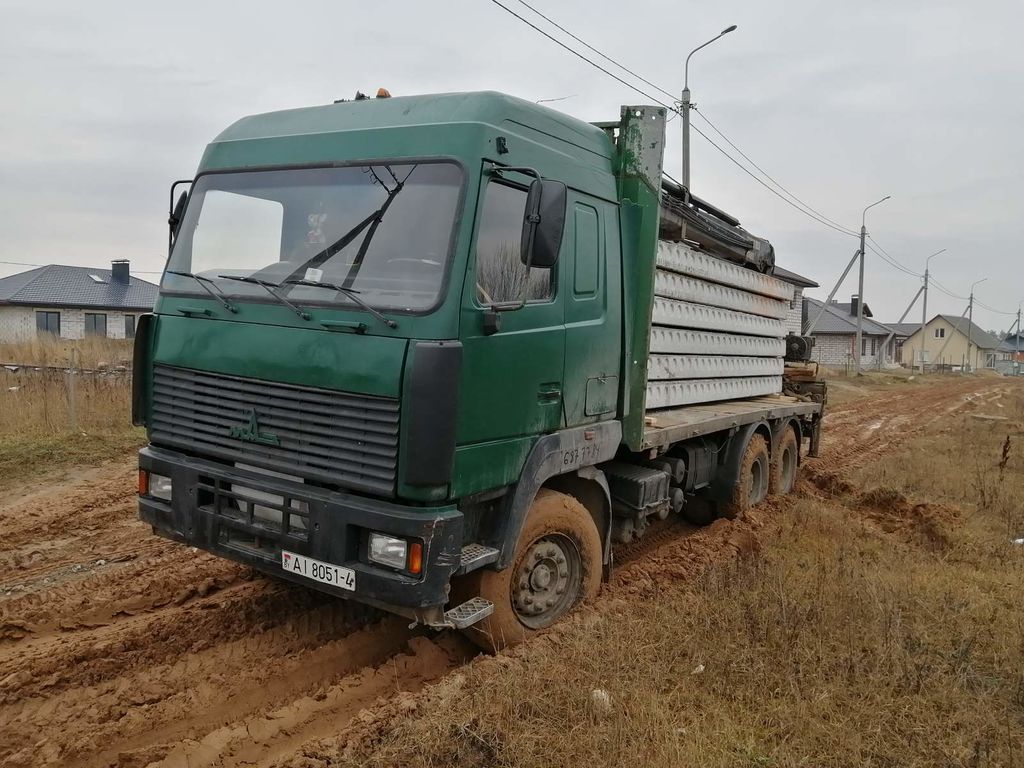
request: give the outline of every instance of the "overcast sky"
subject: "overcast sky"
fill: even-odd
[[[167,191],[171,180],[192,176],[207,141],[242,115],[321,103],[386,86],[394,95],[492,89],[535,100],[572,96],[550,105],[587,121],[617,119],[619,104],[649,102],[523,25],[489,0],[326,2],[51,2],[0,2],[0,261],[104,266],[112,258],[130,258],[133,270],[159,272],[165,259]],[[868,230],[887,252],[918,273],[930,252],[949,249],[932,261],[933,275],[952,292],[966,296],[971,282],[986,276],[975,296],[991,308],[1015,312],[1024,292],[1018,251],[1024,241],[1024,46],[1019,42],[1024,10],[1019,0],[887,0],[762,2],[530,0],[533,6],[659,86],[674,93],[682,87],[682,63],[688,51],[731,23],[740,28],[692,57],[690,83],[694,101],[740,149],[794,194],[845,227],[858,228],[862,207],[889,193],[892,199],[868,212]],[[824,297],[857,247],[855,238],[828,229],[787,206],[697,136],[693,137],[693,191],[736,215],[748,229],[773,241],[779,263],[821,283]],[[865,298],[879,320],[895,322],[921,283],[868,253]],[[670,122],[666,170],[679,176],[680,120]],[[932,290],[928,310],[960,314],[967,303]],[[988,329],[1007,329],[1013,320],[977,306],[974,319]],[[857,288],[854,272],[837,294],[846,301]],[[0,263],[0,277],[24,268]],[[530,13],[515,0],[502,1],[524,15]],[[908,319],[920,318],[920,302]]]

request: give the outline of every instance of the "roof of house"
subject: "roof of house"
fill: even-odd
[[[966,337],[970,331],[971,342],[981,349],[997,349],[1000,345],[1000,340],[987,332],[975,323],[970,323],[966,317],[941,314],[937,314],[929,321],[928,326],[939,317]],[[915,329],[915,333],[921,329],[919,325]]]
[[[825,310],[814,329],[813,334],[856,334],[856,316],[851,314],[851,303],[831,303],[825,306]],[[870,319],[870,310],[865,303],[862,324],[862,333],[868,335],[888,335],[892,329]],[[807,296],[811,311],[815,316],[824,303],[820,301]]]
[[[125,309],[139,311],[152,310],[157,297],[158,286],[135,277],[129,277],[128,284],[111,280],[111,270],[61,265],[48,265],[0,279],[0,305],[92,307],[110,309]]]
[[[776,265],[772,273],[773,276],[781,280],[800,287],[820,287],[819,284],[810,279]]]
[[[921,325],[920,323],[890,323],[886,325],[894,331],[897,337],[908,337],[920,329]]]

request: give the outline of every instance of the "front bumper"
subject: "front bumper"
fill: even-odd
[[[453,506],[413,507],[327,490],[150,446],[139,451],[140,469],[172,478],[173,495],[170,502],[148,496],[139,496],[140,519],[152,525],[155,533],[251,566],[259,570],[322,591],[377,606],[424,621],[439,616],[448,600],[449,579],[460,564],[463,529],[463,515]],[[365,537],[370,530],[423,541],[423,570],[417,577],[366,562]],[[313,581],[286,571],[281,565],[282,549],[356,571],[355,591]],[[283,498],[281,522],[272,524],[243,513],[236,500],[240,486]],[[299,501],[302,511],[292,508]]]

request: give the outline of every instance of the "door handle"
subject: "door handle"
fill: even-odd
[[[561,390],[560,385],[554,384],[542,384],[539,388],[537,398],[540,403],[556,403],[560,401],[561,397]]]

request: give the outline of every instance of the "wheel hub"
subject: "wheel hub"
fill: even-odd
[[[574,604],[580,585],[580,558],[575,544],[565,536],[553,535],[537,540],[528,548],[518,567],[512,586],[513,605],[520,621],[526,625],[535,628],[547,626],[564,613]]]

